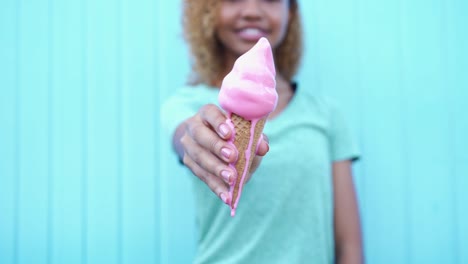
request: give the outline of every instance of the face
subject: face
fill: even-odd
[[[262,37],[266,37],[274,50],[284,40],[289,19],[289,0],[219,0],[222,2],[218,16],[216,27],[216,35],[225,48],[225,52],[234,57],[238,57],[247,51]]]

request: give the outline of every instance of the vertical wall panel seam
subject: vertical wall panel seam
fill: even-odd
[[[123,259],[123,241],[122,237],[123,227],[123,173],[123,147],[122,115],[123,111],[122,93],[123,91],[122,84],[122,51],[123,53],[122,44],[122,25],[122,10],[123,0],[117,0],[116,7],[116,16],[117,24],[116,22],[117,32],[116,41],[117,45],[116,54],[117,58],[116,83],[116,88],[117,112],[116,110],[117,118],[117,157],[117,255],[118,253],[117,259],[118,263],[121,264]]]
[[[457,235],[456,240],[457,253],[459,254],[457,257],[458,263],[462,263],[467,257],[466,248],[462,247],[468,243],[468,237],[461,235],[460,236],[458,231],[463,231],[466,226],[466,215],[463,211],[466,207],[466,201],[462,201],[463,197],[459,190],[467,186],[459,185],[463,183],[462,177],[466,177],[467,171],[462,172],[465,166],[463,165],[459,165],[462,160],[458,154],[462,152],[462,145],[456,145],[455,161],[453,164],[455,189],[453,193],[455,197],[455,201],[459,201],[455,208],[456,208],[455,222]],[[452,18],[453,18],[453,42],[454,48],[457,52],[453,58],[454,68],[456,67],[463,66],[463,60],[467,57],[468,53],[461,48],[468,38],[468,32],[466,26],[461,23],[456,23],[461,20],[460,15],[466,13],[468,10],[468,5],[463,6],[463,1],[458,1],[452,0],[450,2],[453,16],[446,16]],[[462,85],[467,82],[468,78],[466,75],[462,75],[462,71],[457,70],[453,77],[458,81],[454,89],[454,94],[455,98],[465,98],[467,93],[462,93],[467,88]],[[460,126],[454,119],[453,124],[453,130],[454,144],[459,144],[458,138],[457,136],[462,133],[463,125]],[[457,99],[452,105],[454,112],[457,118],[462,117],[466,118],[466,113],[458,112],[461,102],[466,100]],[[464,207],[459,207],[459,205],[465,205]],[[463,152],[466,152],[466,145],[465,148]],[[464,233],[466,234],[466,229]]]
[[[355,70],[355,83],[359,96],[356,97],[358,102],[359,107],[358,111],[359,115],[358,121],[359,141],[361,153],[364,155],[362,152],[364,149],[363,131],[364,129],[364,115],[365,111],[364,107],[365,95],[362,83],[361,74],[361,65],[363,65],[362,52],[360,47],[361,39],[361,14],[360,10],[361,6],[360,0],[355,0],[354,11],[354,27],[355,31],[354,42],[356,50],[355,65],[356,69]],[[364,203],[366,195],[365,194],[366,189],[365,186],[365,170],[361,169],[359,177],[359,183],[360,191],[359,195],[361,203],[359,207],[365,212],[365,205]],[[363,221],[364,217],[361,215],[361,222]]]
[[[160,221],[160,243],[161,247],[160,252],[160,263],[164,264],[168,264],[167,261],[168,252],[167,229],[166,222],[167,224],[167,219],[165,219],[166,202],[166,195],[165,188],[160,188]],[[158,14],[158,34],[164,36],[164,22],[165,16],[163,12],[164,1],[158,1],[158,8],[157,6]],[[166,75],[164,72],[164,67],[160,66],[159,69],[159,98],[159,104],[163,103],[161,101],[163,91],[162,87],[166,84]],[[167,45],[167,41],[166,38],[161,38],[161,41],[159,42],[158,59],[157,63],[164,64],[164,51]],[[160,185],[165,184],[165,176],[161,173],[160,176]],[[163,136],[159,133],[157,138],[161,141]],[[162,154],[161,149],[156,149],[161,154]],[[160,164],[160,171],[162,172],[161,167],[165,165]]]
[[[160,165],[154,167],[154,176],[155,194],[154,196],[156,209],[154,213],[155,228],[154,233],[154,240],[155,246],[160,246],[156,248],[155,263],[162,263],[161,226],[162,228],[161,217],[159,213],[161,210],[161,188],[160,187],[162,174],[161,173],[161,158],[158,154],[160,151],[161,142],[160,133],[158,129],[159,123],[154,128],[153,126],[154,131],[152,134],[155,138],[155,144],[153,144],[153,150],[156,164]],[[160,16],[159,10],[161,1],[152,1],[154,4],[153,10],[155,10],[152,23],[155,29],[152,30],[153,34],[152,37],[158,48],[154,53],[153,63],[156,70],[154,73],[157,77],[153,79],[153,92],[154,90],[153,99],[154,113],[158,114],[155,119],[160,120],[160,96],[162,88],[159,83],[161,74],[160,73],[160,67],[159,63],[160,57],[160,48],[159,35],[158,35],[160,28],[159,26]]]
[[[406,118],[408,109],[408,99],[405,94],[406,82],[406,74],[405,72],[406,68],[405,51],[403,43],[403,28],[405,25],[403,16],[404,0],[399,0],[397,3],[397,17],[396,19],[398,24],[397,29],[398,30],[397,39],[399,62],[399,74],[398,79],[400,90],[401,105],[400,112],[401,132],[400,130],[402,140],[401,145],[401,150],[405,150],[408,145],[407,142],[408,133],[407,122],[408,122]],[[402,252],[406,260],[406,263],[412,263],[411,259],[411,234],[410,232],[411,228],[410,195],[409,178],[410,176],[408,172],[409,164],[409,159],[407,151],[401,151],[401,164],[406,175],[402,178],[406,179],[406,183],[403,187],[403,193],[405,202],[403,212],[405,224],[403,225],[405,238],[402,242],[404,245],[405,252]]]
[[[88,29],[87,14],[88,0],[82,0],[81,11],[82,31],[81,29],[82,51],[82,64],[81,68],[82,80],[82,103],[81,107],[82,115],[81,123],[82,145],[83,146],[81,159],[82,164],[81,187],[81,263],[87,264],[88,254],[87,248],[88,244],[88,185],[88,122],[88,57],[88,37],[87,39]]]
[[[365,104],[365,95],[362,83],[361,72],[361,66],[363,65],[362,50],[360,47],[361,39],[361,22],[362,16],[361,9],[362,5],[360,0],[355,0],[353,5],[354,9],[354,43],[356,51],[355,64],[355,86],[359,95],[354,99],[358,101],[359,108],[356,110],[358,114],[358,122],[357,126],[359,145],[362,157],[361,160],[365,159],[365,155],[363,152],[365,148],[363,136],[364,132]],[[366,239],[364,224],[367,218],[366,215],[366,206],[365,202],[367,197],[366,192],[366,184],[365,162],[361,168],[359,176],[355,174],[354,181],[359,187],[359,191],[358,196],[360,219],[363,253],[366,261],[368,254],[365,249],[366,247]]]
[[[20,67],[20,43],[21,39],[20,35],[21,31],[21,1],[16,1],[15,42],[15,87],[15,91],[14,132],[14,163],[14,212],[14,216],[13,247],[13,260],[14,264],[18,263],[19,253],[19,225],[20,217],[19,213],[20,199],[20,180],[21,172],[20,149],[21,145],[20,138],[21,129],[20,122],[20,115],[21,104],[20,93],[21,89],[20,80],[21,76]]]
[[[54,209],[53,211],[54,188],[53,157],[54,159],[53,145],[54,135],[53,130],[54,124],[53,115],[54,107],[53,109],[54,98],[53,94],[54,90],[53,84],[54,70],[53,54],[54,50],[53,39],[54,41],[54,10],[53,6],[54,2],[53,0],[49,0],[48,4],[48,66],[48,140],[47,152],[48,158],[48,162],[47,167],[48,175],[47,205],[48,209],[47,216],[47,263],[51,264],[53,257],[53,217]]]
[[[468,238],[459,235],[459,231],[461,228],[463,219],[461,216],[463,212],[459,213],[459,205],[464,203],[458,200],[460,193],[456,191],[461,189],[459,188],[461,173],[460,168],[458,164],[459,160],[457,156],[457,150],[453,164],[454,180],[453,178],[454,189],[453,193],[454,197],[454,201],[459,201],[455,205],[455,213],[454,217],[456,226],[454,230],[456,234],[455,240],[456,240],[455,246],[457,249],[457,263],[461,263],[466,255],[462,253],[466,249],[461,247],[467,242]],[[453,37],[452,42],[457,53],[453,58],[454,68],[461,64],[461,60],[463,57],[457,55],[462,55],[463,50],[460,49],[461,46],[456,47],[456,43],[460,43],[463,38],[468,36],[466,33],[466,26],[462,27],[460,23],[456,23],[455,17],[458,16],[455,13],[458,9],[457,5],[452,1],[447,1],[451,4],[450,9],[453,13],[453,16],[446,16],[455,19],[452,21],[453,31]],[[457,82],[456,86],[454,88],[454,92],[453,96],[456,98],[462,98],[463,93],[459,93],[462,89],[466,89],[466,87],[461,87],[460,82],[467,77],[459,75],[461,71],[455,71],[458,73],[453,76]],[[456,121],[453,119],[452,128],[454,132],[452,144],[457,144],[457,135],[461,130]],[[461,117],[462,113],[456,111],[458,108],[459,101],[458,100],[451,105],[454,114]],[[454,146],[454,151],[462,146]],[[465,35],[460,31],[463,27]]]
[[[362,12],[361,8],[363,8],[362,0],[355,0],[354,10],[355,18],[354,22],[355,26],[355,39],[354,37],[356,52],[356,60],[355,64],[356,68],[355,72],[357,76],[355,80],[358,94],[357,99],[359,108],[358,109],[358,133],[357,140],[359,140],[361,155],[361,170],[359,171],[360,175],[358,175],[359,191],[358,197],[360,213],[362,244],[364,257],[364,261],[368,261],[368,256],[371,254],[364,249],[368,248],[366,245],[366,225],[369,212],[366,203],[368,197],[370,197],[367,192],[368,188],[367,187],[369,179],[366,176],[366,153],[364,152],[366,148],[365,132],[366,108],[366,95],[361,74],[364,63],[363,55],[361,47],[362,40],[363,22]]]
[[[448,50],[456,50],[454,49],[450,49],[449,42],[453,43],[454,39],[449,32],[449,27],[451,24],[449,18],[452,18],[451,11],[453,10],[452,1],[448,0],[449,1],[442,1],[441,13],[442,21],[441,33],[442,47],[443,78],[446,80],[442,83],[453,85],[454,83],[450,80],[453,80],[453,73],[448,69],[453,69],[452,66],[453,58],[448,55]],[[453,243],[452,249],[454,263],[459,263],[458,228],[459,228],[458,221],[458,205],[456,188],[457,184],[456,177],[456,158],[454,157],[450,159],[450,166],[449,171],[450,183],[449,192],[451,195],[451,201],[450,202],[452,210],[451,215],[452,222],[450,226],[452,231],[451,235]],[[448,89],[444,89],[446,102],[448,108],[447,111],[447,122],[448,132],[447,134],[449,143],[448,146],[448,153],[452,154],[456,153],[455,136],[450,134],[455,131],[455,124],[454,115],[455,117],[454,105],[450,99],[453,95],[454,87],[449,86]]]
[[[316,56],[315,69],[314,69],[316,73],[315,76],[316,80],[313,82],[318,86],[314,88],[315,93],[322,94],[324,93],[323,86],[323,81],[321,69],[322,69],[321,64],[322,66],[322,58],[320,50],[321,46],[320,37],[321,36],[319,22],[321,18],[320,14],[320,10],[319,10],[316,5],[314,9],[315,19],[316,23],[311,26],[315,27],[315,43],[314,41],[316,52],[315,51]],[[308,43],[304,43],[304,47],[308,45]]]

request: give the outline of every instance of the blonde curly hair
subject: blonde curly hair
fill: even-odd
[[[191,84],[197,84],[204,83],[209,85],[213,85],[223,72],[223,59],[220,55],[222,50],[221,44],[215,36],[215,26],[217,17],[217,13],[220,6],[220,0],[184,0],[184,13],[183,18],[184,36],[189,45],[190,50],[192,57],[192,72],[188,82]],[[299,66],[302,53],[302,29],[298,4],[296,0],[289,0],[290,8],[290,16],[285,38],[282,42],[274,51],[275,64],[279,73],[288,81],[292,80]]]

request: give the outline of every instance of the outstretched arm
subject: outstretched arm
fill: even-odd
[[[231,204],[231,198],[229,195],[229,186],[233,184],[237,175],[228,164],[234,162],[237,158],[237,150],[233,144],[228,143],[228,139],[233,136],[234,133],[226,123],[226,117],[219,107],[210,104],[204,106],[193,116],[186,120],[178,126],[173,137],[173,146],[179,157],[183,162],[193,173],[193,174],[206,183],[211,190],[227,204]],[[265,137],[258,149],[257,156],[254,161],[255,163],[251,169],[252,173],[258,165],[261,156],[265,155],[268,151],[268,143]]]
[[[351,161],[346,160],[334,162],[332,166],[333,172],[334,206],[334,219],[335,241],[335,247],[336,263],[341,264],[353,264],[364,263],[359,212],[355,189],[352,176]]]

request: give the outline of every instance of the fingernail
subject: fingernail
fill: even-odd
[[[226,194],[222,192],[221,194],[220,192],[220,197],[225,204],[228,204],[228,198]]]
[[[226,148],[222,148],[221,151],[222,155],[227,159],[229,159],[232,153],[232,151],[230,149]]]
[[[230,184],[231,172],[227,171],[228,170],[223,170],[221,173],[221,175],[225,181],[229,184]]]
[[[225,124],[221,124],[219,127],[220,132],[223,137],[224,135],[224,137],[228,135],[229,131],[229,127]]]

